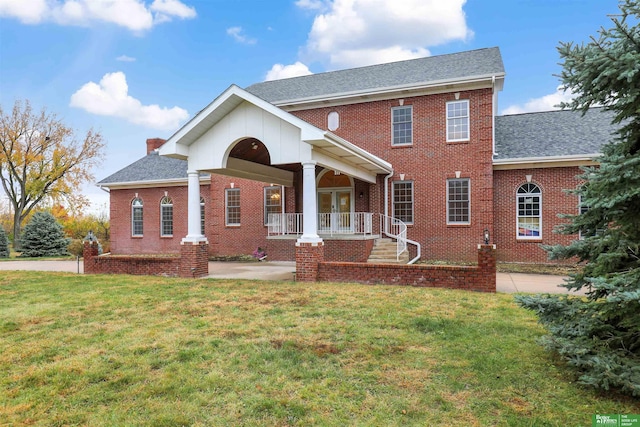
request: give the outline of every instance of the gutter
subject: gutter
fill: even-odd
[[[352,98],[364,95],[371,96],[393,93],[394,92],[432,88],[440,86],[469,83],[476,83],[490,80],[494,83],[496,78],[504,78],[505,73],[472,76],[461,78],[436,80],[417,83],[413,83],[409,85],[401,85],[385,87],[375,90],[367,89],[337,93],[332,95],[312,96],[302,98],[279,100],[271,103],[278,107],[289,105],[294,105],[307,104],[317,102],[325,102],[335,100]]]
[[[109,188],[109,189],[113,188],[117,189],[122,188],[122,189],[129,188],[142,188],[162,186],[177,186],[188,183],[188,178],[180,178],[164,180],[131,181],[127,182],[97,183],[96,185],[104,191],[103,187]],[[201,176],[199,179],[201,183],[204,182],[210,182],[211,178],[210,176]]]

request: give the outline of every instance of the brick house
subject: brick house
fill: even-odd
[[[505,73],[498,47],[259,83],[244,89],[232,85],[166,141],[158,138],[147,140],[147,155],[98,183],[110,191],[111,247],[113,254],[179,253],[183,244],[208,244],[209,256],[251,254],[261,247],[270,260],[294,260],[322,247],[324,260],[364,262],[368,260],[412,262],[419,258],[428,260],[475,261],[477,247],[487,229],[499,260],[515,262],[546,262],[546,255],[539,244],[567,243],[573,237],[554,235],[552,229],[562,221],[556,214],[579,212],[579,200],[563,191],[578,186],[579,166],[594,164],[593,160],[613,131],[610,114],[595,108],[584,115],[566,110],[497,117],[498,94],[503,88]]]

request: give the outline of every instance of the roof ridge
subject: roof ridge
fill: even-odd
[[[314,76],[320,76],[337,73],[375,68],[387,66],[394,64],[407,63],[436,58],[440,58],[448,56],[460,55],[487,50],[499,49],[499,46],[493,46],[458,52],[453,52],[436,55],[426,56],[421,57],[374,64],[355,67],[344,68],[336,70],[320,71],[322,72],[313,73],[309,75],[289,77],[280,79],[269,80],[253,83],[245,88],[249,89],[254,86],[276,81],[290,81],[296,79],[306,79],[311,78]]]
[[[583,111],[580,109],[553,109],[555,110],[535,111],[525,112],[521,113],[505,114],[498,115],[495,117],[508,117],[528,115],[542,114],[551,113],[570,112],[574,112]],[[604,106],[592,106],[588,110],[604,109]]]

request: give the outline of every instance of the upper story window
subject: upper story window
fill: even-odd
[[[160,217],[161,219],[161,236],[173,236],[173,203],[170,197],[165,196],[161,201],[160,205],[161,213]]]
[[[531,183],[527,183],[522,185],[518,188],[516,197],[517,199],[517,239],[540,239],[542,236],[542,219],[541,210],[542,196],[541,189],[535,184]]]
[[[334,131],[338,129],[339,127],[339,113],[335,111],[331,111],[327,116],[328,128],[330,131]]]
[[[132,210],[132,236],[143,236],[143,200],[137,197],[132,200],[131,206]]]
[[[394,218],[410,224],[413,223],[413,207],[414,203],[413,190],[413,181],[394,181],[393,184],[392,209]]]
[[[225,189],[225,204],[226,208],[225,217],[225,224],[228,226],[240,226],[240,189]]]
[[[447,134],[447,141],[464,141],[469,140],[469,136],[470,132],[469,127],[469,100],[463,100],[461,101],[454,101],[446,103]]]
[[[451,179],[447,180],[447,224],[470,224],[470,180],[468,179]]]
[[[270,186],[264,188],[264,223],[265,225],[269,224],[269,214],[279,214],[283,213],[283,207],[282,186]]]
[[[392,145],[408,145],[412,144],[412,105],[402,106],[392,108]]]
[[[201,229],[201,233],[204,237],[205,233],[205,201],[203,197],[200,197],[200,215]]]

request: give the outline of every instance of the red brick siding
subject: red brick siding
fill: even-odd
[[[374,264],[337,262],[318,262],[317,281],[346,282],[369,284],[404,285],[423,287],[435,287],[486,292],[496,292],[496,270],[495,251],[491,247],[483,245],[478,252],[478,266],[437,266],[415,265]]]
[[[118,274],[178,276],[181,259],[178,255],[170,256],[157,256],[153,257],[104,255],[98,256],[97,245],[92,245],[85,243],[83,254],[85,274]]]
[[[302,282],[313,282],[317,281],[319,264],[324,261],[324,244],[321,242],[316,244],[308,243],[296,243],[296,250],[295,254],[296,266],[296,280]]]
[[[498,247],[498,261],[540,263],[549,262],[547,254],[539,245],[544,244],[548,245],[557,244],[567,244],[578,237],[560,235],[553,232],[554,227],[568,220],[557,218],[559,213],[574,214],[578,213],[578,196],[568,194],[563,190],[575,188],[580,182],[576,177],[582,171],[577,167],[562,167],[560,168],[500,170],[494,172],[494,180],[496,188],[494,204],[495,230],[492,240]],[[532,182],[540,187],[542,192],[542,239],[530,240],[517,240],[516,235],[516,192],[518,187],[527,182],[526,175],[532,175]]]
[[[334,240],[324,239],[324,260],[329,261],[366,262],[370,254],[374,244],[374,240]],[[266,250],[268,255],[268,259],[274,261],[288,261],[295,260],[296,239],[269,239],[266,246]]]
[[[414,211],[415,223],[408,229],[408,238],[423,244],[423,259],[475,260],[474,246],[481,242],[483,228],[493,229],[492,120],[492,93],[490,89],[460,92],[460,100],[469,99],[470,119],[470,142],[446,143],[446,102],[456,100],[453,93],[404,98],[404,105],[413,105],[413,145],[406,147],[392,147],[391,142],[391,108],[399,105],[399,100],[390,100],[298,111],[292,114],[322,129],[326,129],[328,112],[337,111],[340,115],[340,126],[334,133],[392,164],[395,172],[393,180],[400,180],[400,173],[405,174],[405,180],[414,180]],[[471,225],[463,226],[446,226],[446,179],[455,177],[455,171],[461,171],[461,177],[471,178]],[[372,193],[371,209],[375,211],[377,199],[382,203],[384,186],[378,186],[379,195]]]

